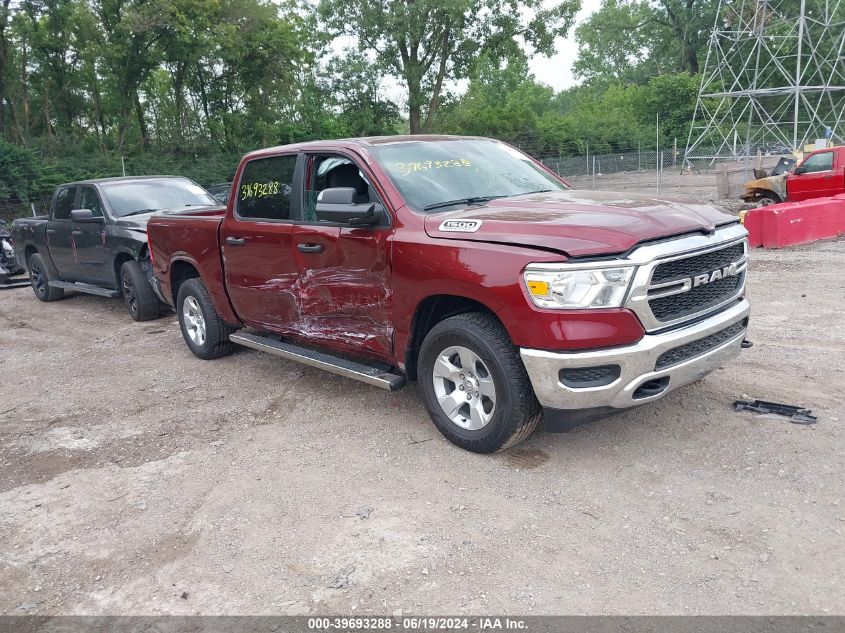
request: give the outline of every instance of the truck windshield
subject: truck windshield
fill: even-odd
[[[188,179],[173,178],[171,179],[127,181],[103,184],[102,188],[115,217],[121,217],[160,210],[181,208],[193,206],[219,206],[218,202],[201,187]]]
[[[480,203],[493,198],[511,197],[534,192],[567,189],[565,184],[541,168],[526,155],[513,148],[498,141],[477,139],[456,139],[439,142],[411,141],[380,145],[373,148],[374,158],[388,175],[409,206],[417,211],[434,212],[462,205]]]

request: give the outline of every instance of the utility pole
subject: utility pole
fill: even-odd
[[[659,123],[659,112],[656,115],[656,149],[657,177],[656,179],[657,191],[658,196],[660,192],[660,168],[661,164],[660,157],[660,146]]]

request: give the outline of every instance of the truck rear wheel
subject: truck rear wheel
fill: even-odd
[[[444,436],[455,444],[467,450],[480,453],[491,453],[511,447],[526,439],[536,428],[543,415],[518,352],[504,328],[493,316],[481,313],[468,313],[445,319],[431,329],[422,343],[418,365],[418,375],[424,403],[433,422]]]
[[[160,316],[160,302],[144,273],[137,261],[132,260],[124,263],[121,268],[121,290],[130,316],[136,321],[145,321],[154,319]]]
[[[234,330],[220,318],[202,281],[196,277],[181,283],[178,294],[176,309],[184,340],[194,355],[205,360],[215,359],[230,354],[234,346],[229,340],[229,334]]]
[[[64,293],[63,289],[59,288],[50,287],[49,283],[53,278],[47,266],[42,257],[39,253],[35,253],[28,259],[29,273],[32,287],[35,294],[38,299],[44,302],[51,302],[62,298]]]

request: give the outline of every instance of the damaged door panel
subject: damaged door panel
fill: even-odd
[[[392,298],[388,257],[388,231],[311,225],[302,225],[297,228],[294,239],[293,253],[298,265],[299,277],[294,287],[298,313],[295,320],[301,336],[323,344],[332,343],[351,353],[363,353],[389,358],[392,352]]]

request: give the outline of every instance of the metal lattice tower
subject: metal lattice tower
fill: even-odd
[[[720,0],[684,158],[684,167],[706,170],[718,160],[735,160],[761,153],[789,153],[828,135],[833,143],[843,143],[845,134],[845,0]]]

